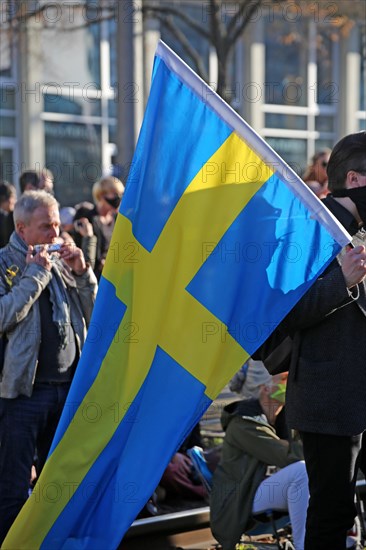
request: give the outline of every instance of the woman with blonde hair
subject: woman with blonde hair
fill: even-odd
[[[97,238],[96,251],[95,273],[99,279],[103,268],[110,243],[118,211],[124,191],[124,185],[118,178],[111,176],[107,176],[95,183],[92,190],[93,199],[96,207],[96,214],[92,220],[93,230]]]
[[[327,166],[331,151],[330,149],[325,148],[315,153],[311,159],[310,163],[303,174],[302,179],[319,198],[324,198],[329,194],[328,185]]]

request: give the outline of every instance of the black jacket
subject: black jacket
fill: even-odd
[[[9,241],[10,236],[14,229],[13,213],[11,211],[10,213],[0,209],[0,248],[4,247]]]
[[[286,404],[287,417],[290,427],[303,431],[336,435],[354,435],[362,433],[366,428],[366,286],[365,281],[348,291],[340,266],[343,250],[293,309],[286,320],[291,328],[296,330],[287,387]],[[324,202],[344,226],[353,236],[353,245],[366,244],[366,233],[363,229],[359,230],[355,220],[351,214],[331,197],[327,197]]]

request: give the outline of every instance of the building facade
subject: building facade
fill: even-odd
[[[20,173],[26,169],[39,169],[46,166],[54,173],[56,195],[62,205],[74,204],[82,200],[90,200],[92,184],[104,174],[111,172],[113,164],[118,160],[122,179],[127,175],[148,95],[154,51],[160,37],[191,65],[192,61],[174,33],[155,16],[143,14],[141,10],[147,3],[141,0],[25,1],[8,0],[1,3],[0,82],[0,177],[17,184]],[[226,94],[232,105],[276,151],[300,173],[312,155],[325,146],[330,147],[343,135],[366,128],[365,85],[365,19],[356,18],[344,30],[336,25],[335,1],[327,10],[303,10],[301,4],[284,5],[282,10],[274,11],[269,3],[264,2],[260,10],[252,14],[250,23],[238,40],[230,58]],[[194,28],[177,19],[177,26],[200,56],[213,89],[217,79],[217,64],[212,47]],[[204,26],[208,17],[209,2],[186,1],[166,1],[153,3],[181,10]],[[223,24],[231,17],[227,3],[223,3],[221,15]]]

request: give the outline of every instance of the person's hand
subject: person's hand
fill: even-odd
[[[76,247],[74,243],[69,243],[65,242],[61,247],[58,253],[60,257],[72,270],[76,275],[82,275],[87,271],[88,267],[85,260],[82,250],[80,248]]]
[[[175,454],[171,460],[171,462],[177,466],[178,471],[180,471],[188,475],[191,473],[192,465],[191,461],[188,456],[185,455],[179,452]]]
[[[34,247],[29,244],[26,256],[26,264],[36,264],[40,265],[46,269],[46,270],[51,271],[52,267],[52,263],[49,256],[47,249],[46,245],[43,249],[36,253],[34,253]]]
[[[347,251],[343,257],[342,264],[342,271],[348,288],[351,288],[356,285],[363,281],[366,276],[366,252],[364,246],[358,246]]]
[[[93,232],[93,227],[89,220],[85,217],[81,218],[75,222],[74,226],[76,231],[83,237],[92,237],[94,233]]]

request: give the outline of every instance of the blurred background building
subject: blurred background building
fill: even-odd
[[[157,41],[161,38],[228,100],[231,104],[278,153],[300,174],[315,151],[334,144],[342,135],[366,128],[365,85],[366,4],[364,0],[348,2],[254,1],[222,2],[216,15],[217,33],[212,30],[213,2],[190,0],[173,1],[115,0],[1,0],[0,25],[0,177],[18,185],[18,177],[23,170],[47,167],[54,173],[56,196],[64,206],[91,198],[91,186],[102,175],[113,172],[126,179],[148,96],[153,59]],[[226,58],[224,81],[216,51],[225,32],[233,38],[233,46]],[[237,27],[229,25],[237,16]]]

